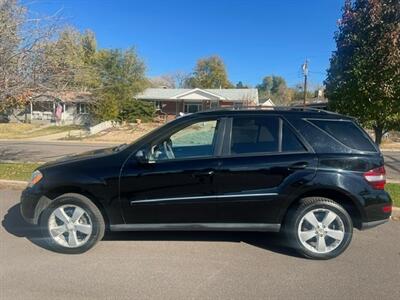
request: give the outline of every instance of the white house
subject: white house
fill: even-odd
[[[157,109],[171,117],[179,115],[179,113],[194,113],[200,111],[222,107],[241,107],[258,106],[258,89],[202,89],[198,88],[192,89],[181,89],[159,88],[148,88],[142,93],[136,96],[136,99],[141,100],[154,102]]]
[[[30,99],[26,108],[21,110],[14,110],[8,117],[10,122],[17,121],[22,121],[32,123],[48,124],[57,123],[64,125],[74,124],[79,125],[85,125],[91,123],[91,117],[89,113],[89,105],[93,100],[90,93],[86,92],[67,92],[53,93],[48,92],[41,94],[33,95]]]

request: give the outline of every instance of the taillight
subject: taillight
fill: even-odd
[[[363,175],[366,180],[374,189],[383,190],[386,183],[386,172],[384,166],[382,166],[368,171],[363,174]]]
[[[383,207],[382,206],[382,211],[385,213],[391,213],[392,211],[392,205],[388,205]]]

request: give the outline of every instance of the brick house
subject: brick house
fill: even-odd
[[[153,102],[157,110],[165,114],[170,118],[177,116],[182,113],[193,113],[204,110],[227,107],[237,107],[258,106],[258,89],[201,89],[197,88],[193,89],[181,89],[159,88],[148,88],[142,93],[136,96],[136,99],[140,100]]]

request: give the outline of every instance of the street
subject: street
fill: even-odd
[[[352,243],[345,253],[335,259],[327,261],[312,261],[297,256],[296,252],[284,247],[278,235],[261,233],[175,232],[144,232],[109,234],[92,251],[79,255],[63,255],[44,249],[37,231],[23,221],[19,213],[19,190],[0,190],[1,225],[0,234],[0,299],[7,299],[176,299],[265,299],[269,298],[296,299],[400,299],[398,284],[400,269],[400,222],[392,222],[364,232],[355,231]]]
[[[83,143],[78,141],[74,142],[53,141],[51,142],[15,140],[11,141],[12,140],[4,141],[0,141],[0,161],[12,161],[35,162],[46,162],[54,160],[63,156],[75,154],[82,152],[103,148],[115,146],[117,144],[89,143]]]
[[[45,162],[57,159],[63,156],[108,147],[115,146],[116,144],[93,143],[73,142],[44,142],[22,141],[0,141],[0,161],[14,161],[37,162]],[[400,181],[400,152],[390,151],[386,152],[384,151],[386,171],[387,171],[387,178]]]

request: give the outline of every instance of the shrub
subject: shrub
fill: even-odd
[[[133,123],[138,119],[140,119],[144,122],[151,121],[154,117],[155,112],[155,108],[152,103],[138,100],[130,100],[126,101],[122,101],[120,111],[118,116],[118,120]]]

